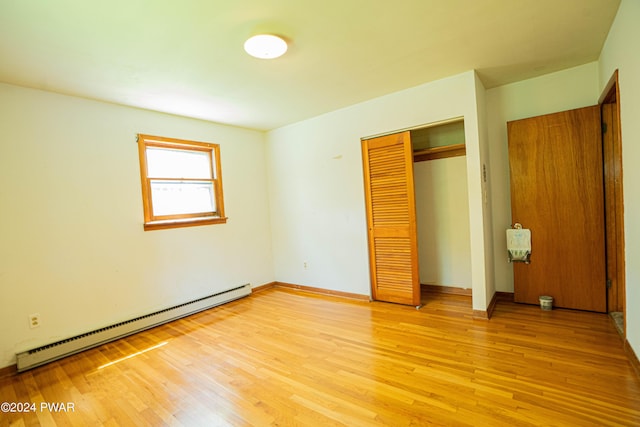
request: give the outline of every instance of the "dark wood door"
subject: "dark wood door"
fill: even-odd
[[[591,311],[606,312],[605,228],[604,223],[603,165],[600,110],[598,105],[569,111],[509,122],[508,126],[512,216],[513,222],[531,230],[531,264],[514,263],[514,298],[516,302],[538,304],[539,295],[551,295],[554,299],[554,306]]]
[[[370,268],[373,299],[416,306],[420,305],[420,286],[418,270],[418,262],[415,201],[412,146],[409,131],[362,141],[363,162],[368,229]]]

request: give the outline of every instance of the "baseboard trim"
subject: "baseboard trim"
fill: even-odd
[[[283,282],[275,281],[273,287],[279,287],[304,291],[323,295],[334,296],[368,302],[372,301],[369,295],[365,295],[345,292],[301,285]]]
[[[474,310],[472,315],[474,319],[486,320],[490,320],[492,316],[498,301],[506,301],[513,302],[513,293],[505,292],[495,292],[486,310]]]
[[[488,311],[486,310],[478,310],[474,309],[472,312],[472,317],[473,319],[482,320],[490,320],[490,315]]]
[[[487,308],[487,316],[489,320],[492,317],[493,313],[494,310],[498,300],[498,295],[496,291],[493,296]]]
[[[268,283],[255,287],[252,287],[252,293],[260,292],[275,287],[278,282],[274,282],[276,281]]]
[[[470,289],[460,288],[448,286],[444,286],[429,284],[421,284],[421,290],[424,292],[436,293],[445,294],[451,294],[471,296],[473,291]]]
[[[514,296],[513,292],[504,292],[496,291],[494,296],[496,297],[498,301],[501,301],[514,302]]]
[[[635,372],[636,376],[640,379],[640,362],[636,354],[627,339],[625,339],[624,342],[624,348],[628,358]]]
[[[0,379],[11,376],[15,375],[17,372],[17,364],[13,364],[3,368],[0,368]]]

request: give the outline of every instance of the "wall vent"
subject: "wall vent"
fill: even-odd
[[[88,332],[22,352],[17,354],[17,371],[21,372],[103,344],[171,321],[180,318],[247,296],[251,294],[251,285],[247,284],[242,286],[204,297],[145,315]]]

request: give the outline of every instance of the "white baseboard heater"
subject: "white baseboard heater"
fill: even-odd
[[[251,285],[247,284],[242,286],[204,297],[132,319],[98,329],[29,350],[17,354],[17,371],[21,372],[103,344],[198,312],[247,296],[251,294]]]

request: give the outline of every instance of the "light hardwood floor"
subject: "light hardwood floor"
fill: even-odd
[[[361,426],[378,425],[403,426],[445,425],[462,426],[587,426],[640,425],[640,383],[625,356],[621,339],[607,315],[565,310],[541,311],[538,307],[499,302],[490,321],[473,319],[469,296],[454,295],[428,295],[422,310],[386,303],[368,303],[274,287],[251,296],[0,381],[0,401],[35,404],[37,411],[22,413],[0,413],[0,425],[121,426],[140,425],[229,426],[308,426],[331,425]],[[41,408],[41,403],[73,403],[73,411],[63,412]]]

